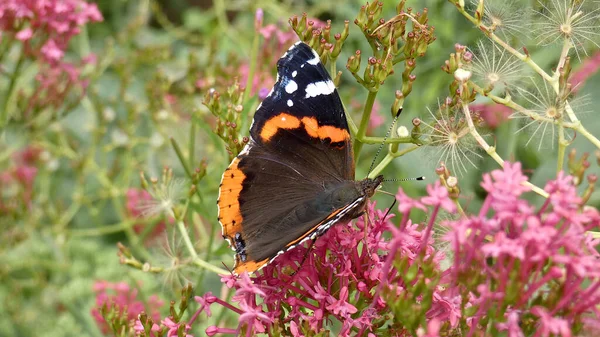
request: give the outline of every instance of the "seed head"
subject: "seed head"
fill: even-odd
[[[460,109],[451,108],[445,105],[439,105],[437,112],[432,112],[429,108],[428,110],[432,118],[429,123],[422,121],[422,130],[430,140],[429,148],[434,149],[434,155],[437,161],[436,164],[443,161],[454,172],[461,175],[467,171],[470,165],[475,168],[477,159],[483,157],[477,151],[479,148],[474,139],[470,136],[468,125]]]
[[[597,2],[582,0],[578,1],[572,0],[552,0],[548,2],[539,2],[541,9],[535,12],[533,26],[531,30],[532,37],[541,45],[548,45],[557,42],[569,41],[574,49],[579,59],[581,59],[581,53],[587,56],[586,46],[592,45],[596,48],[600,48],[600,7]]]

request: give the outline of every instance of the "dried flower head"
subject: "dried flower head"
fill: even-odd
[[[171,176],[164,179],[160,182],[153,181],[151,186],[148,190],[152,198],[148,200],[142,200],[138,206],[142,216],[149,217],[163,214],[171,218],[174,218],[173,208],[178,204],[180,200],[184,197],[183,193],[186,186],[186,181],[183,179],[178,179]]]
[[[529,139],[525,145],[529,145],[534,139],[538,141],[538,149],[547,148],[553,148],[557,135],[557,124],[564,119],[566,112],[565,110],[567,101],[559,97],[551,86],[545,81],[540,81],[530,78],[532,86],[528,89],[521,87],[517,87],[519,98],[523,101],[522,105],[528,109],[526,112],[520,111],[516,111],[508,118],[520,118],[524,120],[524,125],[517,132],[527,130],[530,134]],[[581,96],[569,101],[569,105],[575,114],[581,114],[586,112],[582,109],[589,103],[586,96]],[[572,138],[572,134],[566,133],[567,140]]]
[[[184,248],[183,239],[176,234],[179,232],[171,231],[163,236],[163,241],[160,248],[161,252],[156,255],[158,255],[157,264],[163,267],[164,286],[170,289],[180,289],[186,285],[193,282],[192,276],[197,273],[197,268],[195,268],[190,264],[191,259]]]
[[[581,51],[587,56],[586,46],[590,44],[600,49],[600,6],[591,4],[590,1],[582,0],[552,0],[547,2],[539,2],[541,9],[537,11],[533,18],[538,18],[533,24],[532,35],[537,40],[538,44],[547,45],[556,42],[568,41],[575,50],[578,57],[581,59]]]
[[[435,113],[428,109],[432,119],[429,123],[422,121],[422,129],[426,136],[430,138],[429,147],[435,150],[434,156],[437,158],[436,164],[440,162],[446,162],[453,172],[461,174],[467,171],[469,166],[476,168],[476,160],[483,157],[477,152],[479,149],[475,140],[470,136],[467,122],[463,117],[462,112],[458,109],[451,108],[444,104],[438,106],[437,112]]]
[[[492,41],[486,41],[480,40],[477,44],[477,49],[472,51],[473,57],[472,61],[468,64],[468,68],[474,73],[473,81],[488,90],[516,85],[523,77],[524,66],[522,62]]]
[[[483,20],[486,26],[487,26],[495,33],[506,39],[510,37],[517,37],[523,34],[523,26],[526,21],[527,12],[522,10],[517,3],[513,0],[503,1],[505,0],[490,0],[485,2]]]

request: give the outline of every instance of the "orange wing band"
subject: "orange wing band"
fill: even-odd
[[[236,262],[234,268],[234,273],[235,275],[239,275],[244,272],[253,273],[255,272],[265,265],[269,262],[269,259],[265,259],[260,261],[249,261],[243,262],[239,261],[239,259],[236,255]]]
[[[319,126],[316,117],[303,117],[300,121],[300,119],[287,113],[282,112],[266,121],[260,133],[260,137],[264,142],[268,142],[275,136],[279,129],[284,129],[289,130],[301,128],[303,126],[308,135],[313,138],[318,138],[322,140],[329,138],[332,143],[344,142],[349,140],[350,136],[347,130],[329,125]]]
[[[239,158],[235,158],[230,165],[225,171],[222,178],[218,203],[219,209],[219,221],[222,226],[222,235],[230,240],[230,244],[234,244],[233,239],[236,233],[242,233],[242,216],[240,208],[239,199],[240,193],[243,187],[243,183],[246,177],[246,175],[238,168]]]

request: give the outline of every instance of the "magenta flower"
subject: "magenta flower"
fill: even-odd
[[[134,188],[129,188],[125,194],[126,202],[125,208],[129,216],[133,218],[143,218],[148,216],[144,214],[142,206],[152,200],[154,199],[146,190]],[[156,224],[151,234],[148,239],[154,238],[164,232],[166,225],[164,221],[159,222],[161,223]],[[147,225],[146,222],[140,221],[134,224],[133,228],[136,233],[141,233]]]
[[[451,246],[453,263],[444,271],[439,266],[445,255],[434,248],[433,229],[441,209],[453,215],[455,205],[439,182],[428,186],[426,196],[415,201],[400,190],[397,195],[402,216],[395,225],[393,215],[383,218],[386,210],[377,210],[372,202],[366,209],[370,223],[360,217],[354,224],[338,224],[317,240],[309,253],[305,246],[286,252],[251,278],[245,274],[238,278],[227,275],[221,281],[235,292],[232,305],[211,295],[199,301],[201,311],[211,314],[210,304],[215,303],[240,316],[237,328],[209,326],[206,335],[229,334],[249,336],[259,333],[270,335],[312,336],[326,328],[340,336],[445,336],[449,335],[484,336],[491,332],[516,337],[527,336],[538,330],[541,336],[560,335],[569,336],[600,325],[600,255],[595,248],[599,241],[586,236],[586,230],[600,226],[600,215],[596,209],[583,208],[569,177],[562,175],[546,185],[550,198],[537,210],[521,197],[529,189],[522,184],[528,179],[521,173],[520,164],[505,163],[504,168],[484,175],[482,185],[488,193],[479,214],[441,222],[449,229],[445,239]],[[414,208],[428,213],[427,223],[416,223],[407,217]]]
[[[588,237],[586,231],[600,226],[600,215],[596,209],[581,210],[580,200],[570,178],[560,173],[557,180],[547,183],[545,190],[551,195],[538,211],[520,196],[529,189],[521,184],[528,179],[520,171],[520,164],[506,163],[503,169],[484,175],[482,185],[488,194],[478,216],[446,223],[450,229],[447,238],[453,248],[454,263],[449,270],[451,277],[449,287],[454,288],[464,299],[471,295],[472,315],[462,318],[464,326],[474,327],[482,324],[483,319],[495,315],[504,319],[482,328],[482,331],[507,331],[510,336],[525,336],[536,330],[543,336],[554,335],[569,336],[582,329],[580,322],[586,317],[588,325],[600,317],[600,309],[597,305],[600,301],[600,258],[595,248],[596,242]],[[470,335],[481,335],[473,331]]]
[[[393,297],[403,296],[403,289],[422,283],[411,281],[407,286],[405,275],[394,268],[394,260],[405,259],[408,266],[417,266],[425,259],[436,269],[443,256],[435,252],[432,245],[433,240],[430,236],[423,244],[424,237],[419,225],[408,222],[404,230],[400,230],[390,221],[394,216],[383,217],[386,210],[375,210],[375,204],[369,204],[367,210],[370,223],[366,224],[363,218],[359,218],[355,224],[338,224],[316,241],[312,251],[307,254],[307,247],[299,247],[286,253],[252,277],[243,274],[238,278],[223,275],[222,282],[236,290],[233,300],[236,307],[217,298],[215,302],[240,315],[239,324],[236,329],[213,326],[206,330],[206,334],[231,333],[246,335],[274,331],[285,331],[283,335],[302,336],[311,336],[322,329],[330,329],[332,320],[339,322],[340,330],[336,332],[341,336],[362,336],[371,333],[378,336],[389,328],[373,322],[382,322],[390,311],[390,306],[401,302]],[[443,288],[432,285],[431,291],[437,295],[432,298],[434,310],[430,311],[430,317],[455,325],[460,307],[455,295],[447,297]],[[428,309],[421,312],[406,312],[416,321],[421,321]],[[447,204],[441,192],[435,198],[438,206]],[[408,331],[401,323],[395,326],[399,334]],[[423,204],[405,197],[404,201],[425,208]],[[392,237],[383,234],[392,229]],[[301,264],[306,254],[306,263]],[[293,276],[288,275],[297,270]]]
[[[100,309],[104,306],[109,309],[114,308],[117,312],[128,320],[136,320],[139,314],[143,312],[149,313],[149,315],[155,321],[159,321],[160,317],[159,308],[163,305],[163,301],[158,298],[157,296],[153,295],[146,300],[148,307],[145,307],[144,302],[136,298],[138,294],[137,289],[131,289],[129,285],[123,282],[117,283],[110,283],[106,281],[99,281],[94,284],[94,290],[96,293],[96,307],[92,309],[91,313],[100,329],[105,333],[109,332],[110,328],[108,323],[102,315]]]

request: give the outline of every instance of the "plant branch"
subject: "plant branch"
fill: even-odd
[[[483,138],[476,129],[473,122],[467,102],[462,102],[462,109],[468,124],[470,133],[491,158],[492,157],[502,168],[504,165],[504,161],[497,153],[494,147],[490,146]],[[549,196],[547,192],[533,184],[528,181],[526,181],[521,184],[528,187],[533,191],[543,197],[548,198]]]

